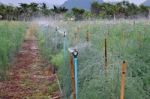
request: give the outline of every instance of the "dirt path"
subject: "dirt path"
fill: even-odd
[[[27,38],[25,39],[22,45],[22,48],[17,55],[15,61],[12,65],[10,69],[7,74],[8,76],[8,80],[0,82],[0,99],[60,99],[59,97],[60,95],[58,90],[59,90],[57,82],[56,75],[52,73],[51,66],[47,64],[47,62],[43,60],[41,56],[40,55],[36,38],[32,35],[30,35],[31,39]],[[28,33],[27,34],[28,36]]]

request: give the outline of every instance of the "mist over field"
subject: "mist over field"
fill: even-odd
[[[150,48],[149,44],[150,40],[150,4],[149,0],[132,0],[128,1],[118,0],[95,0],[97,1],[89,0],[50,0],[52,1],[44,0],[26,0],[22,1],[6,0],[1,0],[0,7],[0,99],[75,99],[150,99]]]

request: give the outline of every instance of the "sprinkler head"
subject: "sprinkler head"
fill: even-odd
[[[65,33],[67,32],[64,32],[64,36],[65,38],[67,34]]]
[[[127,61],[123,61],[123,64],[127,63],[125,62]]]
[[[58,27],[57,26],[55,30],[58,31]]]
[[[78,53],[78,52],[75,48],[73,52],[74,53],[72,53],[75,59],[76,57],[77,59]]]

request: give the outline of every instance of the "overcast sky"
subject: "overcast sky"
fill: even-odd
[[[145,1],[147,0],[126,0],[132,3],[138,4],[138,5],[144,2]],[[115,1],[124,1],[122,0],[103,0],[106,1],[112,1],[110,2]]]
[[[47,5],[51,6],[55,5],[59,5],[63,4],[66,0],[0,0],[0,2],[6,4],[10,4],[17,5],[19,3],[31,3],[32,2],[41,3],[45,2]]]
[[[54,5],[60,5],[64,3],[64,2],[68,0],[0,0],[0,2],[6,4],[10,4],[17,5],[19,3],[32,3],[30,2],[43,3],[44,2],[48,4],[50,7]],[[129,1],[137,4],[141,4],[143,2],[147,0],[127,0]],[[103,0],[106,1],[112,1],[110,2],[117,1],[124,1],[122,0]]]

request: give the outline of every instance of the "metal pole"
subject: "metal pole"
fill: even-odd
[[[67,51],[66,53],[67,49],[66,38],[66,32],[64,32],[64,65],[65,67],[66,63]]]
[[[57,44],[58,36],[57,38],[58,34],[57,36],[58,28],[56,26],[55,33],[55,49],[57,52]]]
[[[120,99],[124,99],[124,92],[125,88],[124,90],[125,86],[125,80],[126,68],[126,63],[127,62],[123,61],[122,66],[122,72],[121,85],[121,90]]]
[[[75,74],[75,83],[76,95],[76,99],[78,99],[78,74],[77,70],[78,66],[77,68],[77,62],[78,62],[77,58],[74,58],[74,62]]]
[[[78,57],[78,51],[75,49],[73,53],[74,59],[74,66],[75,80],[75,93],[76,91],[75,95],[76,93],[76,99],[78,99],[78,60],[77,55]]]

